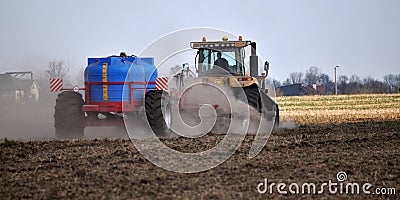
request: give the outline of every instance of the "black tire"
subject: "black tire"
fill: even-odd
[[[259,91],[257,87],[248,87],[243,89],[245,94],[249,105],[256,109],[257,111],[261,112],[261,100]]]
[[[55,133],[58,138],[79,138],[84,136],[84,131],[85,115],[82,110],[82,106],[84,102],[81,94],[76,92],[70,91],[65,91],[57,95],[54,117],[54,121]]]
[[[169,126],[170,120],[168,123],[166,119],[165,120],[163,114],[163,110],[169,112],[168,114],[170,114],[170,108],[169,102],[168,95],[163,95],[163,91],[161,90],[152,90],[148,92],[147,92],[145,96],[145,108],[147,119],[151,128],[156,135],[159,136],[166,136],[170,134]],[[170,117],[169,120],[171,119]]]
[[[261,99],[260,94],[260,93],[257,87],[247,87],[249,88],[244,88],[244,91],[246,95],[248,102],[248,104],[256,109],[261,113],[263,109],[261,108],[265,107],[266,111],[271,111],[275,112],[275,116],[268,116],[269,121],[271,117],[275,117],[274,126],[275,128],[279,126],[279,108],[278,106],[268,95],[264,94],[263,95],[264,100]]]
[[[277,129],[279,126],[280,121],[279,120],[279,106],[276,104],[275,104],[272,109],[275,113],[274,129]]]
[[[274,120],[274,128],[277,128],[279,125],[279,107],[277,103],[272,99],[265,93],[261,91],[262,100],[263,104],[263,107],[265,107],[265,112],[269,113],[271,114],[267,114],[267,119],[270,120]]]

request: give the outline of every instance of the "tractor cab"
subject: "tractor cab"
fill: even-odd
[[[255,43],[248,41],[243,41],[241,36],[238,41],[228,41],[228,37],[224,36],[221,41],[206,41],[206,38],[204,36],[202,42],[191,42],[191,48],[198,49],[196,57],[196,68],[199,77],[222,76],[226,75],[239,76],[246,76],[244,63],[245,55],[245,47],[250,45],[255,47]],[[249,66],[252,68],[258,68],[258,66]],[[254,74],[255,77],[259,74]]]
[[[218,77],[222,78],[225,77],[229,79],[226,83],[229,83],[229,86],[234,87],[248,87],[257,85],[257,86],[265,90],[265,85],[264,81],[266,76],[268,75],[269,63],[265,61],[264,70],[266,70],[259,75],[258,66],[258,57],[256,53],[256,43],[248,40],[243,41],[240,35],[237,40],[230,41],[227,36],[224,36],[221,41],[207,41],[204,36],[201,42],[191,42],[191,49],[197,49],[197,53],[195,61],[195,67],[199,77]],[[244,61],[246,57],[245,52],[246,47],[250,47],[249,66],[246,66]],[[249,68],[249,72],[245,70]]]

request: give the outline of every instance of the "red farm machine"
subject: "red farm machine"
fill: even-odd
[[[54,124],[56,136],[60,138],[75,138],[84,136],[84,127],[99,126],[124,126],[123,118],[125,113],[134,113],[140,109],[142,110],[144,99],[147,103],[146,110],[148,116],[152,116],[149,122],[153,124],[155,128],[162,129],[167,129],[167,127],[160,110],[155,104],[159,103],[162,96],[162,90],[157,90],[156,84],[157,70],[153,63],[153,58],[141,58],[134,56],[127,56],[124,52],[118,56],[113,56],[102,58],[88,58],[88,65],[85,70],[85,88],[80,88],[66,89],[57,96],[54,117]],[[78,91],[85,90],[85,102],[82,97]],[[53,86],[55,89],[57,86],[57,80],[53,80]]]

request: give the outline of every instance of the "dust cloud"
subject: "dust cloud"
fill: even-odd
[[[257,110],[235,97],[230,90],[224,91],[211,87],[195,86],[190,89],[185,100],[190,100],[192,104],[201,105],[202,109],[181,111],[175,112],[177,115],[173,116],[172,128],[181,134],[178,135],[189,137],[198,137],[209,133],[226,134],[230,125],[234,124],[238,127],[238,131],[248,126],[247,133],[256,133],[260,122],[260,116]],[[37,104],[28,102],[21,104],[17,104],[13,101],[0,96],[0,140],[5,138],[15,140],[52,140],[56,139],[54,127],[54,107],[58,93],[51,93],[47,91],[48,85],[41,85],[40,101]],[[129,138],[127,133],[125,127],[86,127],[84,139],[105,138]],[[216,115],[216,111],[212,107],[212,105],[218,105],[217,112],[230,115],[233,110],[242,115],[241,118],[229,119],[231,118],[223,119]],[[294,122],[289,121],[282,122],[279,128],[295,128]],[[133,128],[138,129],[137,124]],[[235,128],[231,131],[235,132]]]
[[[263,131],[270,132],[267,130],[257,130],[260,128],[261,116],[258,110],[247,104],[247,100],[243,91],[242,90],[243,95],[239,92],[234,93],[233,88],[227,87],[229,88],[212,85],[191,83],[189,79],[184,85],[187,87],[180,100],[189,105],[198,105],[197,109],[189,108],[187,110],[179,111],[174,111],[171,129],[176,133],[182,136],[191,137],[199,137],[211,132],[213,134],[225,134],[229,132],[237,134],[255,134],[259,131]],[[177,81],[170,81],[169,88],[173,84]],[[218,105],[216,109],[212,105]],[[175,84],[171,87],[174,88]]]
[[[16,140],[40,140],[55,139],[53,123],[54,121],[53,117],[55,100],[55,94],[46,94],[46,96],[42,96],[37,104],[30,102],[26,102],[17,104],[16,102],[6,97],[2,97],[0,103],[0,139],[4,139],[4,138]]]
[[[295,121],[290,120],[288,121],[281,121],[278,128],[281,129],[292,129],[296,128],[296,126],[294,122]]]
[[[54,125],[54,108],[57,96],[58,93],[52,93],[45,91],[47,87],[42,85],[42,90],[39,101],[38,103],[26,102],[17,104],[14,100],[0,95],[0,141],[6,138],[10,140],[52,140],[56,139]],[[85,135],[83,139],[108,138],[129,138],[124,127],[85,127]]]

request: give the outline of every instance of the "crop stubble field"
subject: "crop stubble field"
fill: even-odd
[[[28,198],[69,198],[102,199],[116,198],[143,199],[198,198],[202,199],[285,198],[316,198],[310,195],[279,195],[276,191],[272,194],[258,194],[256,186],[266,178],[271,182],[298,183],[309,182],[320,183],[336,179],[336,172],[343,171],[347,173],[349,182],[370,183],[375,187],[396,187],[396,194],[384,196],[380,195],[365,196],[339,194],[331,195],[327,192],[315,196],[319,198],[353,198],[357,199],[378,198],[398,199],[400,190],[400,94],[387,95],[312,96],[302,97],[278,97],[277,101],[280,106],[282,120],[296,123],[296,127],[291,129],[281,128],[273,133],[262,151],[257,157],[250,159],[248,153],[254,136],[249,135],[235,154],[223,164],[205,172],[192,174],[182,174],[166,171],[150,163],[138,152],[130,141],[121,139],[106,139],[61,141],[57,140],[43,141],[1,141],[0,146],[0,185],[0,198],[5,199]],[[222,139],[224,135],[208,135],[200,139],[175,138],[161,140],[168,145],[182,151],[210,148]]]
[[[371,94],[367,95],[348,95],[312,96],[290,97],[278,97],[277,100],[280,106],[282,114],[282,120],[294,120],[297,124],[334,123],[358,122],[373,121],[391,121],[400,119],[400,94],[381,94],[377,95]]]

